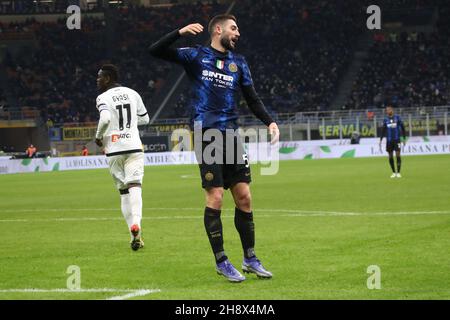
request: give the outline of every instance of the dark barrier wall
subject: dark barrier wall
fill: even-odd
[[[48,136],[47,129],[43,127],[36,127],[32,128],[0,128],[0,148],[7,147],[13,147],[16,152],[20,152],[25,151],[27,147],[31,144],[35,145],[38,151],[46,151],[50,150],[50,148]]]
[[[167,136],[148,136],[150,137],[145,137],[141,138],[142,143],[144,148],[144,152],[163,152],[170,151],[169,148],[169,137]]]

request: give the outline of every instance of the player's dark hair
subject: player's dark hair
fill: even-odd
[[[112,64],[106,64],[102,66],[101,69],[106,75],[110,77],[112,83],[113,82],[117,82],[119,77],[118,67]]]
[[[213,17],[210,21],[208,25],[208,31],[211,36],[213,35],[214,29],[217,24],[222,23],[227,20],[232,20],[236,22],[237,24],[237,20],[235,16],[230,14],[221,14]]]

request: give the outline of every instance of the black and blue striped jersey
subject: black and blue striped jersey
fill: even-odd
[[[227,129],[237,129],[238,109],[241,90],[251,111],[267,126],[274,121],[265,108],[255,91],[249,67],[244,57],[231,51],[221,52],[209,46],[200,46],[180,48],[169,48],[180,36],[177,29],[164,37],[150,47],[150,53],[157,57],[183,66],[191,83],[189,105],[192,124],[200,125],[204,128],[215,128],[223,131]]]
[[[192,83],[190,103],[193,113],[193,121],[201,124],[203,128],[216,128],[221,130],[237,128],[237,120],[238,118],[237,107],[240,97],[240,88],[243,86],[252,86],[253,84],[249,68],[245,59],[241,55],[235,54],[229,51],[225,53],[220,52],[209,46],[198,46],[189,48],[177,48],[176,62],[184,66],[186,72]]]
[[[393,117],[386,117],[383,122],[383,128],[381,138],[386,137],[386,138],[388,142],[395,141],[400,141],[400,139],[401,135],[404,139],[405,137],[405,130],[403,122],[400,116],[396,115],[391,116]]]

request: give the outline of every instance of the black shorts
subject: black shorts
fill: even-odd
[[[202,188],[221,187],[228,189],[240,182],[251,183],[251,173],[248,158],[241,141],[239,137],[223,133],[221,138],[223,143],[218,142],[213,144],[216,141],[202,141],[201,149],[196,148],[196,155],[199,166],[202,183]],[[201,155],[199,152],[201,150]]]
[[[386,146],[386,150],[389,154],[390,153],[394,151],[400,151],[401,149],[401,142],[398,140],[390,140],[392,141],[387,141]]]

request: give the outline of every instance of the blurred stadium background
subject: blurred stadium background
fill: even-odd
[[[450,289],[448,247],[450,243],[448,195],[449,191],[450,26],[450,2],[446,0],[240,0],[202,1],[0,0],[0,299],[100,299],[134,288],[162,290],[143,299],[320,299],[324,298],[353,299],[449,299]],[[197,20],[205,25],[211,16],[229,10],[237,16],[241,34],[237,50],[247,57],[257,91],[282,130],[280,153],[288,158],[304,147],[293,159],[337,157],[354,158],[352,143],[369,146],[368,155],[386,155],[377,149],[385,105],[392,105],[403,118],[409,141],[403,154],[442,154],[408,157],[403,163],[403,179],[389,179],[388,157],[303,161],[281,161],[279,175],[262,176],[256,164],[252,173],[259,251],[275,275],[272,282],[247,281],[239,290],[215,278],[210,252],[203,233],[201,208],[203,199],[196,166],[147,166],[143,192],[146,249],[134,255],[129,248],[127,231],[120,215],[118,198],[106,169],[95,170],[3,175],[17,171],[57,171],[61,169],[106,168],[106,162],[93,141],[98,113],[95,107],[97,70],[104,63],[111,62],[121,67],[121,83],[140,92],[151,117],[151,124],[141,131],[149,162],[165,161],[151,156],[174,147],[169,137],[174,129],[188,127],[188,87],[182,69],[151,57],[147,47],[169,31]],[[67,266],[74,264],[81,266],[84,292],[68,292],[57,288],[65,287]],[[374,264],[382,266],[382,290],[367,290],[367,266]],[[74,3],[82,7],[81,30],[68,30],[66,8]],[[376,3],[382,10],[382,30],[367,30],[367,8]],[[243,128],[262,127],[242,100],[240,123]],[[237,234],[227,231],[226,245],[234,262],[241,258]],[[233,230],[232,199],[225,198],[224,228]],[[206,33],[199,38],[179,39],[180,47],[208,41]],[[55,159],[75,159],[86,144],[90,160],[51,162]],[[39,159],[22,159],[29,144],[36,145]],[[130,265],[139,265],[139,272],[130,272]]]

